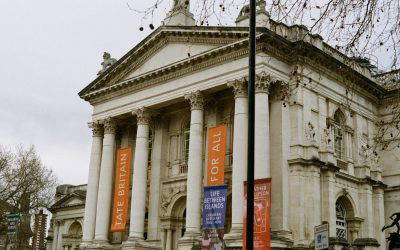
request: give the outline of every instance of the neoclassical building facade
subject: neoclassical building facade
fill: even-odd
[[[247,94],[248,40],[248,18],[244,11],[238,18],[237,27],[197,27],[187,5],[177,5],[168,14],[165,23],[116,62],[106,55],[102,70],[96,79],[78,94],[94,107],[90,125],[93,135],[81,249],[191,249],[201,234],[202,194],[207,156],[207,128],[223,124],[228,127],[225,167],[225,182],[228,186],[228,202],[224,237],[227,247],[241,247],[244,205],[243,198],[247,164],[247,138],[248,98]],[[387,79],[392,73],[377,76],[372,69],[361,62],[348,58],[325,43],[319,35],[312,35],[302,26],[288,26],[270,20],[267,13],[261,10],[258,14],[256,104],[255,178],[272,177],[271,246],[275,248],[309,248],[313,246],[314,227],[324,222],[329,222],[330,244],[335,247],[355,246],[367,249],[386,249],[385,236],[381,231],[388,215],[384,212],[398,209],[400,189],[400,169],[395,150],[375,153],[370,150],[373,141],[376,120],[389,118],[391,113],[385,108],[398,101],[396,85],[387,86],[382,79]],[[128,222],[124,232],[110,233],[110,226],[113,197],[116,149],[125,147],[132,147],[132,176]],[[385,190],[389,190],[390,196],[386,197]],[[348,85],[353,86],[349,95]]]
[[[82,231],[85,206],[86,192],[87,185],[80,185],[76,186],[70,185],[61,185],[56,188],[55,203],[50,207],[51,217],[50,226],[47,234],[46,243],[46,250],[74,250],[78,249],[82,241]]]

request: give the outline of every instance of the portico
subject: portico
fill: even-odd
[[[241,27],[247,16],[242,16],[236,27],[209,27],[189,26],[194,21],[187,8],[177,5],[168,16],[166,25],[160,27],[121,59],[103,70],[97,79],[80,92],[80,96],[94,107],[90,126],[93,131],[92,152],[90,158],[88,192],[86,201],[82,249],[190,249],[199,242],[202,232],[202,200],[207,158],[207,129],[225,123],[228,127],[225,166],[225,182],[228,186],[229,202],[224,240],[227,247],[241,247],[242,240],[244,204],[243,199],[247,165],[247,121],[248,117],[247,72],[247,27]],[[372,97],[386,94],[382,88],[366,89],[369,98],[358,93],[365,103],[354,103],[351,112],[342,108],[340,101],[346,93],[342,82],[360,74],[357,67],[345,72],[351,75],[343,80],[336,63],[332,63],[331,49],[319,37],[310,35],[298,27],[288,27],[267,18],[269,30],[265,30],[258,35],[256,97],[255,177],[259,179],[272,177],[271,246],[279,248],[307,248],[313,244],[313,228],[325,221],[330,222],[330,238],[335,238],[334,247],[344,244],[357,244],[369,248],[384,247],[383,236],[376,237],[383,220],[383,191],[385,187],[377,167],[377,160],[364,157],[360,152],[362,137],[369,141],[373,136],[373,122],[378,115]],[[110,232],[116,150],[123,147],[132,147],[132,170],[128,221],[123,232]],[[302,53],[293,49],[298,41],[294,38],[300,31],[308,38],[310,48]],[[377,84],[370,77],[359,79],[362,84]]]

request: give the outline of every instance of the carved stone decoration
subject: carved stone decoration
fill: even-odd
[[[333,140],[331,130],[330,128],[324,128],[323,131],[322,136],[322,140],[321,140],[323,144],[325,149],[330,152],[333,152]]]
[[[232,87],[233,89],[234,94],[235,98],[247,97],[248,95],[247,80],[246,78],[242,78],[244,79],[229,81],[227,84],[228,87]]]
[[[115,134],[116,132],[117,127],[115,122],[114,119],[113,119],[109,117],[104,120],[104,134]]]
[[[246,6],[243,6],[239,13],[238,18],[237,16],[236,22],[237,22],[243,19],[249,18],[250,14],[250,6],[248,5],[244,5]],[[266,12],[266,4],[265,0],[257,0],[256,3],[256,9],[257,13],[262,12]]]
[[[204,108],[204,104],[205,102],[202,93],[199,91],[194,91],[196,92],[192,92],[185,95],[185,99],[189,101],[191,106],[191,110],[203,110]]]
[[[95,137],[102,137],[104,132],[103,125],[96,121],[94,122],[90,122],[89,121],[88,126],[92,131],[92,136]]]
[[[311,144],[315,144],[316,142],[316,133],[314,125],[310,122],[308,122],[305,129],[305,137]]]
[[[270,75],[264,72],[257,74],[256,78],[255,87],[255,92],[258,93],[265,93],[269,94],[270,90],[271,87],[273,83],[277,82],[277,79],[276,79]]]
[[[160,205],[161,211],[160,212],[161,217],[169,216],[168,215],[168,208],[170,205],[170,204],[174,197],[176,197],[176,196],[186,192],[186,186],[182,186],[184,185],[180,186],[166,188],[164,189],[161,195],[161,207]]]
[[[380,158],[379,154],[374,151],[370,146],[366,145],[361,145],[359,152],[359,163],[366,166],[375,167],[379,167],[380,159]]]
[[[361,145],[359,152],[360,159],[360,163],[364,165],[369,165],[369,150],[366,145]]]
[[[137,120],[137,124],[140,125],[149,125],[150,123],[151,118],[152,114],[150,110],[148,108],[142,107],[137,109],[132,112],[133,115],[136,115]]]
[[[289,84],[282,81],[276,81],[270,88],[270,100],[275,101],[281,101],[288,102],[291,92]]]
[[[184,10],[188,10],[189,8],[190,1],[188,0],[174,0],[172,11]]]
[[[104,52],[103,57],[103,62],[101,63],[102,67],[102,68],[98,73],[97,75],[99,75],[106,71],[106,70],[114,64],[117,60],[113,58],[112,59],[110,53],[106,52]]]

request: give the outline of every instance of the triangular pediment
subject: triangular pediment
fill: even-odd
[[[148,73],[183,60],[187,60],[194,56],[216,48],[221,47],[239,40],[247,35],[247,29],[232,27],[225,27],[223,30],[217,27],[182,27],[162,26],[155,31],[146,38],[100,75],[90,84],[78,94],[83,98],[85,95],[134,77]]]
[[[51,208],[53,209],[58,208],[69,207],[73,206],[84,205],[85,203],[85,195],[83,194],[73,193],[65,196],[56,202]]]
[[[209,44],[201,44],[179,43],[170,42],[161,48],[153,54],[146,60],[142,62],[131,72],[125,77],[121,80],[125,80],[163,67],[185,59],[190,58],[190,57],[215,48],[219,45]]]
[[[84,204],[84,201],[82,199],[74,197],[71,198],[66,202],[63,203],[63,205],[68,206],[72,206],[77,205]]]

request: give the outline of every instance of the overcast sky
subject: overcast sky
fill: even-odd
[[[144,32],[137,31],[141,24],[141,18],[126,6],[127,1],[119,0],[84,1],[80,0],[0,0],[0,145],[13,147],[20,144],[26,146],[34,144],[45,165],[53,169],[61,183],[78,184],[86,183],[87,179],[91,142],[91,132],[87,125],[90,120],[91,106],[79,98],[77,93],[94,79],[100,67],[103,51],[109,51],[117,60],[151,31],[146,27]],[[162,19],[157,17],[154,22],[157,27]]]
[[[103,52],[108,50],[114,58],[118,59],[141,40],[150,33],[149,23],[153,23],[158,28],[173,0],[164,0],[164,4],[159,7],[153,20],[142,21],[142,17],[127,6],[143,10],[150,0],[103,0],[99,1],[81,0],[0,0],[0,145],[12,147],[19,145],[27,146],[34,144],[45,165],[53,169],[61,183],[82,184],[87,182],[87,177],[91,143],[91,132],[87,125],[90,120],[91,106],[79,98],[77,93],[94,79],[100,67]],[[139,32],[140,25],[145,27],[144,32]]]

